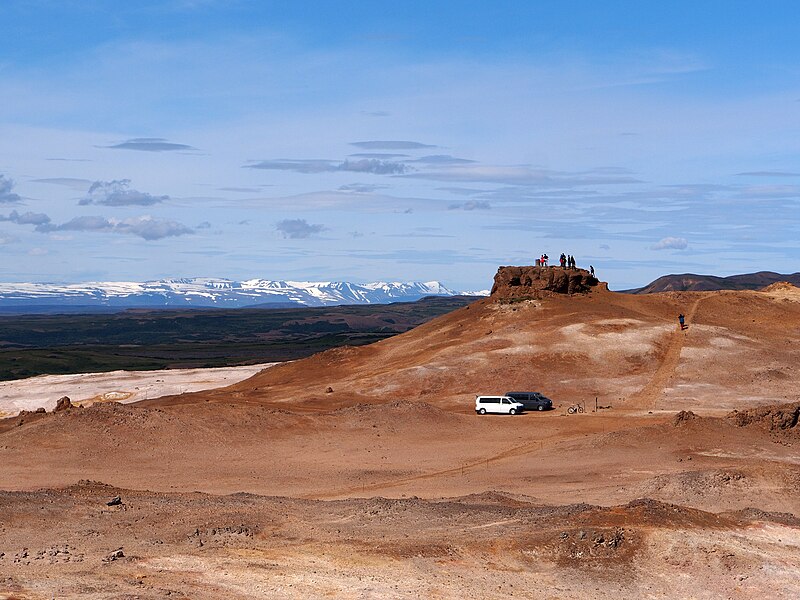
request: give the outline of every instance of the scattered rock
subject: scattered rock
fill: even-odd
[[[328,386],[325,391],[325,393],[333,393],[333,391],[334,391],[332,387]]]
[[[696,420],[700,418],[700,417],[691,411],[683,410],[676,414],[673,420],[673,426],[680,426],[687,422]]]
[[[33,412],[40,414],[46,413],[46,409],[43,407],[39,407]]]
[[[115,497],[110,500],[110,501],[105,504],[108,506],[112,506],[121,505],[122,501],[120,496],[115,496]]]
[[[752,427],[768,431],[768,432],[786,434],[800,431],[798,424],[800,420],[800,403],[793,403],[785,405],[761,407],[743,411],[736,411],[726,416],[738,427]]]
[[[121,547],[108,555],[104,560],[104,562],[112,562],[125,557],[125,556]]]
[[[57,402],[54,412],[58,412],[62,411],[67,410],[73,407],[70,398],[67,396],[62,396]]]

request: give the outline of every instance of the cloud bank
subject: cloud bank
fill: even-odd
[[[121,220],[99,216],[79,216],[59,225],[54,225],[47,223],[37,226],[36,230],[40,232],[67,231],[76,231],[127,234],[136,236],[149,241],[195,233],[193,229],[175,221],[155,219],[146,215]]]

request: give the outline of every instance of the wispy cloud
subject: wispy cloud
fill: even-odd
[[[627,174],[599,170],[586,172],[568,172],[537,168],[525,165],[494,165],[451,163],[438,165],[438,168],[427,171],[419,171],[405,176],[410,177],[442,181],[505,184],[550,187],[574,187],[594,185],[607,185],[641,183],[641,181]]]
[[[37,183],[43,183],[62,186],[79,191],[86,191],[92,183],[90,180],[66,177],[56,177],[52,178],[33,179],[33,181]]]
[[[354,153],[349,155],[350,157],[363,158],[372,158],[376,159],[387,160],[401,158],[407,158],[410,156],[408,154],[394,153]]]
[[[386,187],[378,184],[372,184],[355,183],[343,185],[338,188],[338,191],[350,192],[359,193],[371,193]]]
[[[402,163],[387,161],[376,159],[363,159],[352,161],[348,159],[339,166],[338,170],[354,172],[378,174],[402,174],[409,170],[408,166]]]
[[[246,166],[246,168],[269,170],[283,170],[309,174],[329,172],[348,172],[367,173],[381,175],[403,174],[409,171],[409,167],[403,163],[385,160],[364,158],[356,160],[347,159],[343,162],[320,159],[282,159],[261,161]]]
[[[438,146],[412,141],[385,141],[376,140],[372,141],[367,141],[351,142],[351,145],[361,148],[371,150],[411,150],[432,148],[436,148]]]
[[[685,238],[675,237],[665,237],[651,247],[652,250],[660,250],[671,249],[682,250],[688,248],[688,242]]]
[[[156,196],[130,188],[130,179],[107,181],[95,181],[89,189],[87,195],[79,201],[79,205],[88,205],[92,204],[110,206],[148,206],[168,200],[170,196]]]
[[[19,225],[30,225],[30,224],[38,226],[49,223],[51,220],[49,216],[43,213],[26,212],[21,214],[14,210],[7,216],[0,215],[0,221],[5,221],[12,222]]]
[[[474,163],[477,161],[450,156],[452,155],[428,155],[409,162],[422,163],[432,165],[444,165],[467,164]]]
[[[290,171],[309,174],[335,171],[334,161],[323,159],[276,159],[256,162],[245,166],[245,168],[265,170],[277,170]]]
[[[0,231],[0,245],[5,245],[15,243],[19,240],[14,236]]]
[[[180,150],[197,150],[194,147],[184,144],[170,142],[163,138],[134,138],[114,145],[104,146],[104,148],[142,151],[151,152],[179,151]]]
[[[795,172],[783,171],[750,171],[748,172],[743,172],[735,174],[738,176],[763,177],[800,177],[800,173]]]
[[[41,232],[64,231],[104,232],[133,235],[149,241],[195,233],[192,229],[180,223],[169,220],[160,220],[147,215],[120,220],[98,216],[78,216],[60,225],[44,224],[35,228]]]
[[[261,189],[254,187],[220,187],[219,190],[222,191],[242,193],[257,193],[261,192]]]
[[[14,181],[2,174],[0,174],[0,203],[16,203],[21,200],[20,196],[12,191],[14,187]]]
[[[491,208],[490,204],[485,201],[466,201],[468,202],[450,204],[448,207],[449,210],[463,210],[467,211],[480,210],[487,210]]]
[[[310,224],[304,219],[287,219],[281,221],[276,224],[276,230],[280,232],[284,238],[297,239],[303,239],[308,238],[315,234],[322,232],[327,228],[320,224]]]

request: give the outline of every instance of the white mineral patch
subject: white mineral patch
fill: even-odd
[[[73,403],[114,402],[129,403],[163,396],[223,387],[243,380],[277,363],[265,363],[255,365],[231,367],[142,371],[119,371],[63,375],[45,375],[17,380],[0,382],[0,416],[14,416],[22,410],[33,410],[42,407],[51,412],[60,396],[68,396]]]

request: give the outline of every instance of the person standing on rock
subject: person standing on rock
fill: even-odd
[[[590,267],[590,273],[593,278],[595,275],[594,267],[591,264]]]
[[[566,255],[562,252],[560,258],[560,265],[562,269],[565,268],[567,260],[567,259]]]
[[[681,313],[678,318],[680,325],[681,330],[682,330],[686,329],[685,322],[685,316]]]

